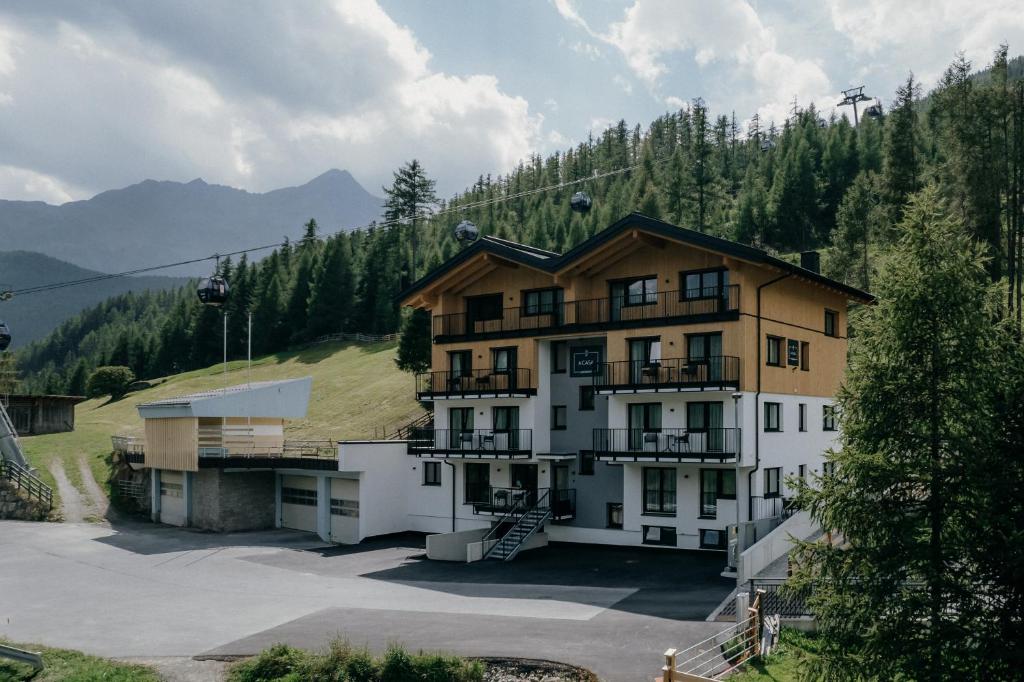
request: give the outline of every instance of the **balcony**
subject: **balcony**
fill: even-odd
[[[594,376],[595,392],[601,394],[658,392],[713,391],[733,390],[738,388],[740,361],[738,357],[728,356],[714,356],[692,360],[685,358],[670,358],[657,361],[621,361],[605,363],[599,373]]]
[[[738,319],[739,305],[739,285],[730,285],[719,289],[707,290],[659,292],[655,295],[646,295],[635,299],[631,297],[603,298],[555,303],[539,312],[521,307],[504,308],[499,315],[489,315],[484,319],[464,312],[433,316],[433,334],[435,342],[447,342],[471,339],[487,339],[597,331],[599,330]]]
[[[739,442],[740,428],[711,428],[695,431],[679,428],[664,428],[656,430],[621,428],[599,429],[593,431],[593,447],[596,459],[604,461],[660,462],[723,461],[735,459]]]
[[[529,507],[537,503],[539,490],[533,489],[497,487],[480,484],[472,485],[467,486],[465,503],[473,505],[473,514],[504,515],[516,508]],[[556,521],[575,519],[576,501],[576,489],[550,489],[546,500],[551,507],[552,519]]]
[[[482,459],[529,459],[532,452],[532,429],[514,429],[504,430],[482,429],[414,429],[407,443],[407,453],[423,457]]]
[[[198,467],[203,468],[290,468],[322,470],[336,470],[338,465],[336,442],[327,439],[309,440],[281,440],[275,437],[266,438],[255,435],[253,429],[245,427],[227,427],[221,428],[201,427],[198,434]],[[145,466],[145,439],[120,434],[112,436],[112,447],[127,463]]]
[[[525,367],[509,371],[501,371],[489,369],[456,372],[442,371],[421,373],[416,375],[416,393],[419,400],[458,398],[527,397],[536,394],[536,388],[532,384],[531,371]]]

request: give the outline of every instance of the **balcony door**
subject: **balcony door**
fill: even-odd
[[[492,408],[492,420],[494,436],[496,441],[503,436],[503,442],[499,444],[506,447],[501,449],[519,450],[519,406],[497,406]]]
[[[449,448],[454,449],[469,449],[473,447],[473,409],[466,407],[461,407],[457,408],[449,408]]]
[[[629,439],[629,450],[634,451],[643,451],[646,443],[652,440],[650,434],[655,434],[654,449],[657,450],[656,434],[661,432],[661,403],[634,403],[629,405],[628,419],[629,423],[628,433]]]
[[[466,302],[467,332],[471,333],[476,332],[488,331],[492,329],[500,329],[503,318],[503,293],[497,293],[477,296],[467,297]],[[490,324],[486,324],[490,321],[497,321]]]
[[[661,358],[661,345],[659,337],[646,338],[629,340],[629,383],[634,384],[653,383],[657,382],[658,370]]]
[[[528,505],[533,505],[537,501],[538,473],[537,464],[511,463],[510,468],[510,478],[513,489],[511,493],[513,502],[521,501]]]
[[[630,307],[650,305],[658,302],[657,285],[657,278],[652,276],[610,282],[609,303],[610,307],[609,316],[611,321],[617,321],[623,319],[623,310]],[[643,319],[645,315],[639,314],[637,315],[626,315],[624,319]]]
[[[687,432],[694,435],[690,436],[691,448],[699,447],[702,439],[707,452],[720,452],[724,450],[723,402],[689,402],[687,406]]]
[[[465,504],[478,503],[484,503],[488,502],[490,497],[489,480],[490,464],[482,463],[465,463],[465,477],[464,500]]]
[[[722,333],[708,333],[706,334],[690,334],[686,335],[687,347],[688,374],[694,374],[693,368],[697,369],[697,380],[718,381],[722,380]],[[706,368],[701,373],[700,368]]]

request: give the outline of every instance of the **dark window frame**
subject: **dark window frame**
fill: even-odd
[[[579,388],[579,402],[578,411],[592,411],[596,410],[596,395],[594,386],[590,385],[581,385]],[[589,394],[589,403],[585,398],[585,394]]]
[[[610,502],[606,504],[606,528],[611,529],[622,529],[624,524],[624,514],[623,503],[619,502]],[[612,519],[615,508],[618,509],[620,520],[618,523],[613,523]]]
[[[724,550],[728,548],[728,531],[724,529],[712,529],[703,528],[698,529],[699,537],[699,549]],[[706,533],[713,532],[718,534],[718,543],[714,544],[705,542]]]
[[[553,341],[551,344],[551,374],[565,374],[568,370],[569,355],[568,354],[568,343],[565,341]],[[559,360],[561,356],[560,350],[565,349],[566,364],[559,366]]]
[[[491,370],[492,374],[514,374],[517,368],[518,358],[518,346],[500,346],[500,347],[490,347],[491,357]],[[499,370],[497,366],[497,357],[499,353],[504,353],[508,354],[508,361],[504,370]]]
[[[473,365],[473,351],[470,349],[459,349],[461,350],[448,351],[448,368],[451,378],[456,378],[455,371],[453,368],[453,358],[456,356],[462,356],[468,360],[468,366],[461,368],[458,376],[471,376]]]
[[[730,271],[726,266],[679,271],[679,301],[716,299],[722,297],[727,286],[727,277],[722,277]],[[703,282],[703,276],[710,273],[718,273],[718,283],[713,287],[704,287]],[[695,289],[688,288],[686,283],[687,277],[692,275],[701,276],[701,285]],[[698,295],[690,296],[693,291],[699,292]],[[713,293],[705,294],[704,292],[713,289]]]
[[[765,361],[766,365],[774,367],[783,367],[783,342],[786,338],[772,335],[766,335],[766,356]],[[772,348],[774,343],[776,347],[775,352],[775,361],[772,360]]]
[[[441,462],[437,461],[423,461],[424,468],[422,486],[442,486],[441,473]]]
[[[490,464],[478,462],[467,462],[464,469],[463,494],[463,504],[469,504],[478,503],[482,501],[486,503],[487,499],[474,500],[470,488],[471,485],[481,485],[486,482],[486,487],[490,488]],[[468,473],[470,470],[479,471],[486,471],[485,481],[471,481]]]
[[[764,412],[763,416],[764,420],[763,427],[764,432],[773,433],[783,432],[782,403],[778,402],[770,402],[766,401],[764,404]],[[775,415],[774,426],[771,425],[770,415],[774,408]]]
[[[623,285],[624,289],[622,298],[621,307],[636,307],[648,305],[655,305],[658,301],[658,276],[655,274],[642,276],[620,278],[612,280],[608,280],[609,296],[610,300],[616,298],[612,292],[613,285]],[[641,296],[642,300],[638,302],[630,302],[629,285],[637,282],[644,282],[643,289]],[[650,293],[647,289],[647,282],[651,280],[654,284],[654,291]],[[648,299],[653,295],[653,300]]]
[[[678,545],[677,532],[676,528],[672,527],[657,526],[651,525],[642,525],[642,544],[654,546],[669,546],[674,547]],[[654,541],[648,540],[647,536],[650,529],[656,529],[660,532],[658,541]]]
[[[721,499],[728,500],[736,500],[736,486],[735,469],[709,468],[703,468],[698,471],[699,485],[699,509],[698,518],[705,519],[713,519],[717,518],[717,500]],[[715,472],[715,513],[705,512],[705,493],[710,491],[705,490],[705,472]],[[724,480],[728,474],[732,474],[733,480],[733,494],[723,493],[724,487]]]
[[[838,336],[839,312],[831,309],[825,308],[824,311],[824,321],[823,325],[824,329],[824,335],[830,337],[837,338]]]
[[[677,472],[675,468],[653,466],[655,467],[642,467],[641,483],[642,487],[642,501],[643,505],[642,514],[650,516],[662,516],[673,517],[677,515],[678,505],[678,497]],[[647,498],[647,491],[648,471],[658,471],[658,484],[656,489],[659,499],[655,505],[649,505]],[[668,489],[665,484],[667,480],[672,480],[672,490]],[[666,498],[668,492],[672,492],[672,499],[669,503]],[[671,511],[667,510],[671,505]]]
[[[550,314],[555,314],[562,303],[564,298],[564,289],[561,287],[545,287],[525,290],[521,292],[520,314],[524,317],[535,317]],[[546,308],[544,303],[540,298],[541,295],[550,292],[553,296],[548,308]],[[538,297],[535,310],[531,310],[528,298],[533,295],[537,295]]]
[[[823,405],[822,420],[822,430],[826,432],[833,432],[837,430],[836,423],[836,413],[834,405]]]
[[[807,403],[798,403],[798,432],[807,432]]]
[[[800,367],[801,371],[809,371],[810,342],[806,341],[800,341]]]
[[[496,320],[500,320],[504,318],[504,292],[492,292],[492,293],[473,295],[464,297],[465,307],[467,319],[475,322]],[[479,310],[475,314],[470,312],[471,307],[486,299],[497,299],[498,304],[496,317],[484,317],[478,316]]]
[[[567,430],[567,405],[551,405],[551,430]],[[561,420],[560,424],[558,419],[559,413],[561,416]]]
[[[579,461],[578,474],[584,476],[590,476],[595,475],[595,468],[596,462],[595,453],[591,450],[585,450],[579,452]]]
[[[782,476],[782,467],[773,467],[764,469],[764,499],[773,499],[781,496]]]

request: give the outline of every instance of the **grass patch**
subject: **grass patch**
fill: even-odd
[[[72,650],[51,648],[30,644],[18,644],[4,641],[4,643],[28,651],[41,652],[45,666],[43,670],[37,673],[29,666],[0,658],[0,682],[18,682],[30,680],[36,682],[158,682],[160,678],[153,669],[146,666],[123,663],[88,655]]]
[[[373,436],[375,428],[397,426],[413,419],[423,411],[415,399],[413,375],[398,370],[395,364],[397,343],[363,345],[329,343],[260,358],[253,361],[251,380],[255,382],[310,376],[314,379],[307,418],[286,423],[286,438],[364,439]],[[153,387],[130,394],[122,400],[110,402],[105,398],[86,401],[76,406],[76,428],[74,432],[21,438],[26,456],[47,483],[57,491],[47,466],[53,458],[60,459],[72,484],[86,495],[78,465],[79,458],[84,458],[100,485],[105,487],[108,474],[107,457],[111,449],[110,436],[117,433],[142,435],[143,425],[135,407],[139,403],[245,383],[249,374],[244,360],[229,363],[226,378],[221,364],[156,380]]]
[[[795,682],[799,679],[798,672],[803,663],[817,655],[818,643],[814,635],[784,627],[781,633],[779,645],[771,655],[748,664],[739,672],[728,677],[730,682],[765,682],[770,680],[777,682]]]
[[[345,640],[335,640],[323,652],[311,653],[282,644],[275,645],[253,658],[235,665],[230,671],[228,678],[230,682],[368,682],[482,682],[485,665],[478,661],[469,661],[455,656],[427,653],[412,654],[397,646],[393,646],[381,657],[373,657],[367,650],[354,648]]]

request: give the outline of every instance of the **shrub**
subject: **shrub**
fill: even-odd
[[[301,680],[298,673],[303,666],[307,654],[299,650],[284,644],[276,644],[262,652],[254,658],[244,662],[232,669],[231,678],[234,682],[288,682]]]
[[[102,366],[93,371],[86,384],[86,393],[88,397],[93,398],[108,395],[113,399],[118,399],[124,396],[130,384],[135,381],[135,376],[130,368],[122,366]]]

